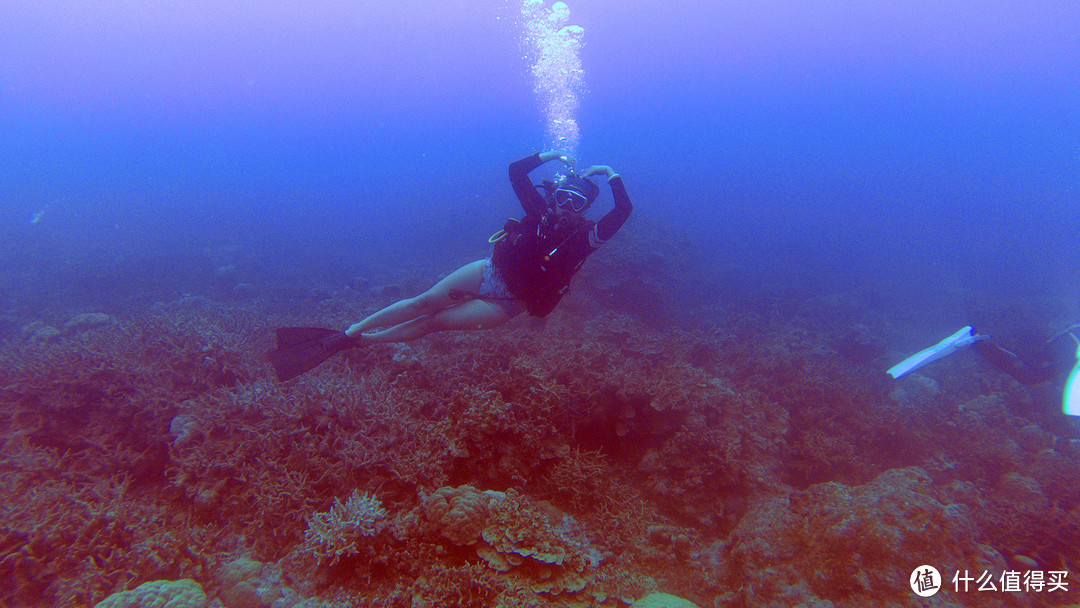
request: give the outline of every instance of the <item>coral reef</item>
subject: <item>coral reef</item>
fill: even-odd
[[[934,563],[942,570],[989,569],[1000,573],[1006,566],[999,552],[976,541],[974,528],[961,509],[947,507],[932,496],[932,482],[924,470],[914,467],[887,471],[868,484],[852,487],[836,482],[821,483],[785,498],[768,499],[756,504],[731,535],[727,549],[728,579],[734,587],[752,589],[751,602],[757,605],[783,605],[807,600],[856,601],[861,605],[887,605],[904,602],[911,595],[906,583],[909,572],[896,565]]]
[[[0,606],[117,605],[182,584],[201,586],[204,604],[228,608],[488,606],[504,607],[678,605],[669,593],[697,606],[1051,606],[1076,602],[1077,591],[1012,594],[944,591],[929,605],[909,591],[907,577],[917,564],[934,564],[943,572],[1073,571],[1080,559],[1080,433],[1057,413],[1054,391],[1023,387],[957,359],[899,383],[888,379],[874,349],[850,341],[876,322],[816,297],[738,294],[721,307],[701,305],[692,323],[664,324],[630,301],[656,296],[670,305],[684,288],[667,278],[626,285],[597,276],[585,279],[543,326],[521,319],[490,333],[434,335],[415,344],[352,350],[293,382],[276,383],[262,359],[275,325],[336,325],[353,311],[352,290],[320,297],[319,316],[255,296],[224,304],[193,297],[103,316],[40,319],[0,346],[0,508],[5,524],[0,535]],[[678,267],[690,261],[663,252],[655,263]],[[646,227],[637,238],[663,240],[662,230]],[[642,265],[643,250],[633,250],[624,262]],[[615,312],[589,310],[607,298]]]

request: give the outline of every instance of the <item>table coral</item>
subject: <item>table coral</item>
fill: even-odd
[[[528,560],[543,564],[562,566],[567,557],[567,547],[565,541],[555,531],[545,515],[533,506],[525,497],[514,491],[509,491],[504,497],[491,503],[490,507],[490,517],[481,534],[484,541],[499,554],[521,557],[521,560],[510,558],[521,564]]]
[[[441,488],[425,498],[417,513],[419,531],[437,535],[455,546],[473,548],[476,556],[492,570],[507,574],[535,593],[555,596],[582,591],[594,579],[580,545],[557,530],[551,523],[545,513],[520,493],[510,489],[506,493],[489,491],[481,492],[470,486]]]

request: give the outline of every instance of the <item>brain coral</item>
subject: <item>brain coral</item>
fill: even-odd
[[[631,608],[697,608],[697,605],[685,599],[672,595],[664,593],[653,593],[638,600],[633,604]]]
[[[465,485],[458,487],[443,487],[426,497],[422,505],[423,515],[428,524],[439,530],[442,537],[456,545],[467,546],[475,543],[480,540],[482,531],[487,524],[491,505],[503,495],[499,492],[487,491],[481,492],[472,486]]]
[[[132,590],[116,593],[95,605],[95,608],[204,608],[207,604],[207,598],[200,584],[189,578],[177,581],[162,580],[147,582]]]

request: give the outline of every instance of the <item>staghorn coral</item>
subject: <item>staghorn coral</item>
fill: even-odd
[[[44,481],[39,473],[5,472],[0,479],[5,490],[19,497],[5,502],[3,515],[6,525],[0,535],[0,576],[11,582],[0,597],[4,605],[40,605],[38,598],[49,598],[49,602],[58,605],[89,604],[112,591],[156,576],[199,577],[206,575],[212,555],[218,548],[218,529],[193,523],[180,505],[173,505],[161,498],[151,499],[131,490],[129,480],[121,474],[112,479],[87,483],[88,475],[80,469],[78,461],[68,460],[66,473]]]
[[[163,372],[171,362],[205,353],[202,340],[216,334],[200,330],[200,319],[152,313],[140,318],[115,320],[106,330],[90,328],[47,344],[32,342],[8,345],[2,354],[0,405],[4,455],[5,528],[0,539],[0,576],[15,582],[3,591],[4,603],[88,604],[115,589],[154,578],[193,577],[204,571],[219,541],[220,530],[213,524],[192,523],[187,505],[173,503],[169,494],[146,490],[160,485],[167,462],[168,424],[176,395],[193,395],[222,381],[225,368],[203,365],[184,382],[173,382]],[[165,343],[179,347],[170,351],[158,347]],[[226,373],[238,378],[240,365]]]
[[[400,425],[394,424],[384,387],[371,382],[331,383],[317,378],[287,388],[261,382],[242,387],[225,387],[186,403],[185,410],[201,431],[195,439],[170,450],[171,465],[166,473],[171,484],[191,500],[200,512],[213,513],[239,531],[252,527],[262,530],[253,539],[258,554],[275,558],[289,552],[300,539],[305,526],[304,515],[331,501],[340,486],[359,486],[363,481],[402,464],[394,459],[406,449],[420,452],[414,441],[401,441]]]
[[[441,567],[433,569],[430,578],[415,581],[403,595],[402,600],[407,599],[409,608],[436,608],[442,606],[491,606],[506,591],[507,583],[481,564],[465,564],[458,566]]]
[[[319,562],[335,563],[343,557],[355,555],[358,551],[357,542],[364,538],[376,536],[382,528],[386,513],[376,497],[354,490],[344,504],[336,497],[329,511],[322,513],[315,513],[309,519],[304,541],[305,550],[315,556]]]
[[[613,503],[621,498],[604,493],[609,487],[604,482],[602,475],[608,468],[605,455],[598,451],[584,451],[575,446],[559,457],[548,473],[546,478],[557,490],[559,495],[567,498],[569,505],[576,510],[597,506],[604,503]]]

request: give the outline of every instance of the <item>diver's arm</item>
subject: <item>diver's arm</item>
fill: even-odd
[[[537,154],[543,164],[551,160],[559,159],[573,171],[576,162],[575,158],[569,154],[563,151],[555,149],[539,153]]]
[[[534,154],[509,164],[509,177],[515,193],[527,214],[539,217],[547,206],[547,203],[528,177],[529,172],[543,164],[552,160],[559,159],[569,166],[573,167],[574,159],[565,153],[557,150],[552,150]]]
[[[608,176],[608,182],[612,190],[615,207],[597,222],[595,230],[595,240],[594,247],[598,246],[613,236],[621,227],[631,214],[633,207],[622,179],[610,166],[592,166],[585,172],[586,176],[604,173]]]

